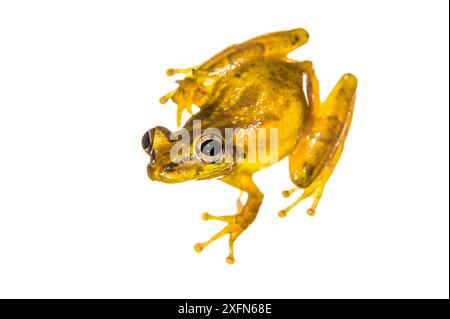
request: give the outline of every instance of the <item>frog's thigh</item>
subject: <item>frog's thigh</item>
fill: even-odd
[[[284,214],[297,203],[306,197],[313,196],[314,200],[313,206],[308,213],[313,214],[320,198],[326,182],[330,176],[340,156],[351,122],[353,111],[357,82],[356,78],[352,74],[347,74],[342,77],[328,97],[326,101],[314,112],[313,117],[307,125],[305,132],[300,138],[295,149],[289,158],[289,166],[291,179],[293,183],[304,190],[302,197],[291,207],[284,211]],[[290,194],[290,191],[282,193],[286,196]]]

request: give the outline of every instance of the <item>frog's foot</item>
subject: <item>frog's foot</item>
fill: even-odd
[[[214,216],[207,213],[202,213],[202,219],[206,221],[209,220],[214,220],[223,221],[229,224],[222,229],[222,230],[213,236],[205,242],[201,243],[197,243],[193,248],[199,253],[207,246],[214,241],[228,234],[229,234],[229,254],[226,259],[226,263],[232,264],[235,262],[234,253],[234,242],[245,229],[245,228],[238,224],[237,219],[238,214],[234,215],[222,216]]]
[[[309,186],[304,189],[302,195],[294,202],[283,210],[279,211],[278,216],[281,217],[286,217],[289,211],[303,200],[309,197],[313,197],[314,200],[312,206],[307,210],[307,214],[311,216],[315,216],[317,206],[319,202],[323,192],[325,184],[321,180],[317,180],[317,181],[313,183]],[[288,197],[301,188],[297,187],[292,189],[283,191],[282,194],[284,197]]]
[[[171,76],[177,73],[182,73],[186,75],[186,79],[174,81],[180,86],[178,88],[168,93],[160,98],[159,102],[163,104],[167,103],[171,98],[177,105],[177,126],[180,127],[181,125],[183,111],[187,110],[189,114],[193,115],[192,106],[195,98],[193,93],[196,92],[197,85],[193,78],[193,71],[197,68],[195,67],[191,68],[183,69],[167,69],[167,75]]]
[[[234,263],[233,246],[235,240],[245,229],[237,224],[237,215],[240,214],[242,211],[244,206],[241,200],[243,193],[242,190],[236,202],[237,209],[237,213],[236,215],[220,216],[214,216],[207,213],[206,212],[202,214],[202,219],[206,221],[211,220],[215,220],[227,222],[228,224],[224,229],[212,237],[207,241],[203,243],[199,243],[195,245],[194,249],[199,253],[208,245],[212,242],[227,234],[230,234],[229,245],[230,252],[228,257],[226,259],[227,263],[232,264]]]
[[[193,115],[192,107],[192,103],[191,103],[187,101],[185,102],[178,102],[177,105],[177,126],[180,127],[182,119],[182,115],[185,109],[186,110],[187,110],[189,114]],[[161,104],[165,104],[166,103],[177,93],[178,89],[176,89],[163,96],[159,100]],[[179,80],[175,82],[179,83]]]

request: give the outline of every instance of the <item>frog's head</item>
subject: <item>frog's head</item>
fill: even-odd
[[[232,168],[233,164],[224,160],[224,146],[219,136],[210,135],[203,135],[195,139],[190,139],[188,143],[180,141],[177,132],[173,133],[165,127],[157,126],[145,132],[142,141],[142,146],[144,150],[150,157],[150,161],[147,167],[147,173],[150,179],[156,181],[161,181],[167,183],[176,183],[190,180],[215,178],[225,175]]]

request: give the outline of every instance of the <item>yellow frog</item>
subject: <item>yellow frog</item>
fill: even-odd
[[[170,76],[178,73],[186,75],[177,89],[161,98],[160,102],[164,103],[171,99],[178,105],[177,122],[179,127],[184,109],[192,114],[192,104],[200,108],[178,132],[171,132],[166,128],[158,126],[147,131],[142,138],[143,149],[151,158],[146,170],[151,180],[169,183],[216,178],[248,194],[245,205],[238,198],[236,215],[214,216],[203,212],[202,219],[223,221],[228,224],[218,233],[205,242],[196,244],[195,251],[200,252],[213,241],[225,235],[229,234],[229,254],[226,260],[230,264],[234,263],[233,244],[238,237],[255,219],[263,200],[263,194],[251,179],[254,173],[288,156],[290,176],[296,187],[282,192],[286,198],[300,188],[304,192],[294,203],[279,212],[279,217],[285,217],[291,208],[307,197],[312,197],[314,201],[307,214],[314,215],[325,185],[340,157],[351,122],[357,84],[356,76],[345,74],[340,80],[324,102],[320,102],[318,83],[311,61],[300,62],[287,58],[287,54],[307,42],[309,35],[303,28],[266,34],[237,45],[232,45],[199,66],[183,69],[170,69],[166,72]],[[250,136],[258,136],[257,148],[267,150],[269,144],[276,154],[270,154],[270,161],[250,146]],[[189,134],[189,139],[180,145],[183,135]],[[195,134],[201,125],[201,134]],[[272,147],[274,136],[276,145]]]

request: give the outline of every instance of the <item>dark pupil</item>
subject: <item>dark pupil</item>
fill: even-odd
[[[221,147],[220,143],[218,141],[214,140],[209,140],[204,142],[203,142],[201,146],[201,152],[205,155],[210,156],[214,156],[218,154],[219,154]]]

